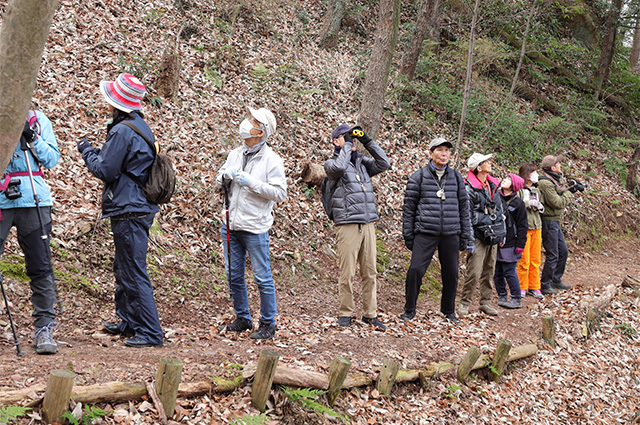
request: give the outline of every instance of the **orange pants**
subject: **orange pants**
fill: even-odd
[[[517,273],[521,290],[534,290],[541,289],[540,274],[542,239],[542,229],[536,229],[527,231],[527,241],[521,258],[518,262],[517,269]]]

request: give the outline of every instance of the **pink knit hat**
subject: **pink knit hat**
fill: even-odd
[[[513,192],[517,192],[523,188],[525,184],[525,180],[521,177],[519,175],[513,174],[509,174],[512,184],[512,188]]]
[[[100,81],[100,90],[106,101],[114,107],[128,113],[134,110],[142,110],[141,100],[144,96],[146,91],[145,87],[141,81],[133,75],[126,73],[121,73],[114,82],[104,81]]]

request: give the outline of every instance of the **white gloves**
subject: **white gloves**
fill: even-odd
[[[243,171],[240,171],[236,173],[235,178],[236,182],[242,186],[251,186],[253,182],[255,182],[256,179],[248,173],[247,173]]]
[[[223,174],[224,178],[229,180],[233,180],[236,176],[237,175],[239,170],[237,168],[233,167],[226,168]]]
[[[544,207],[542,203],[538,200],[534,199],[529,201],[529,206],[536,209],[541,212],[544,212]]]

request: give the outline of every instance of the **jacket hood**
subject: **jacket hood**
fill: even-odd
[[[467,180],[472,187],[476,189],[482,189],[483,185],[482,184],[477,177],[473,172],[474,171],[469,171],[467,175]],[[487,175],[487,180],[494,184],[495,186],[499,186],[500,182],[496,179],[490,175]]]

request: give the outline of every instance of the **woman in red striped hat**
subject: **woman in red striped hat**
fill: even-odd
[[[103,218],[110,218],[115,247],[114,272],[116,281],[115,300],[116,313],[120,319],[119,323],[104,322],[104,329],[109,333],[129,336],[124,342],[127,346],[138,347],[163,346],[163,335],[153,294],[153,289],[147,271],[146,260],[149,230],[159,207],[147,199],[142,191],[156,154],[151,144],[157,149],[152,131],[145,122],[141,102],[146,91],[142,82],[132,74],[122,73],[113,81],[101,81],[100,91],[110,107],[112,119],[108,124],[106,141],[101,149],[94,148],[86,138],[78,142],[78,148],[90,172],[104,182],[102,201]]]

